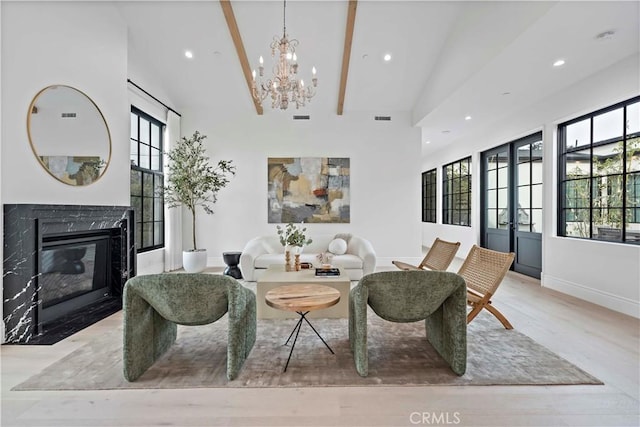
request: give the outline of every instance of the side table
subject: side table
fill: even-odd
[[[222,274],[230,276],[236,279],[242,279],[242,274],[240,269],[238,266],[241,256],[241,252],[223,252],[223,260],[227,266]]]
[[[300,317],[293,330],[285,343],[286,346],[295,334],[289,355],[284,370],[285,373],[289,364],[303,321],[306,322],[329,350],[332,354],[336,354],[309,321],[306,316],[310,311],[323,309],[336,305],[340,299],[340,292],[333,288],[327,286],[314,284],[296,284],[292,285],[283,285],[270,290],[266,294],[265,299],[267,304],[272,307],[281,310],[296,312]]]

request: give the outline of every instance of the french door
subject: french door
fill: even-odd
[[[541,242],[542,242],[543,196],[542,131],[492,149],[482,153],[481,206],[481,246],[503,252],[516,252],[513,270],[540,279],[542,263]]]

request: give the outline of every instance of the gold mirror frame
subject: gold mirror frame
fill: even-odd
[[[92,99],[83,92],[71,86],[65,85],[51,85],[44,88],[37,93],[30,104],[27,114],[27,132],[31,148],[36,158],[43,168],[55,179],[68,185],[75,186],[83,186],[92,184],[101,178],[105,173],[110,163],[112,150],[112,142],[109,128],[102,112]],[[46,152],[38,152],[37,145],[42,149],[42,140],[39,145],[34,139],[42,137],[37,133],[46,133],[47,129],[35,131],[32,127],[32,115],[42,113],[37,104],[38,100],[45,92],[59,89],[68,89],[75,92],[75,94],[69,92],[65,94],[71,96],[77,94],[83,97],[80,103],[88,99],[87,112],[97,112],[96,117],[89,117],[89,120],[97,123],[88,123],[95,128],[89,130],[93,133],[103,133],[102,129],[96,130],[94,124],[103,123],[107,141],[95,141],[102,146],[106,142],[109,147],[105,150],[99,147],[97,155],[89,154],[74,155],[74,153],[70,153],[51,155]],[[68,133],[63,135],[73,147],[82,153],[83,143],[82,135]],[[106,162],[100,151],[108,151]],[[62,118],[70,118],[75,116],[64,115],[70,113],[62,113]],[[95,139],[103,139],[102,135]]]

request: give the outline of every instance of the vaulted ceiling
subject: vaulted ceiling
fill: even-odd
[[[357,4],[343,115],[362,110],[377,115],[391,115],[399,111],[411,112],[413,124],[423,127],[424,138],[439,142],[456,139],[500,119],[625,58],[640,51],[640,3],[635,1],[572,2],[396,1],[359,0]],[[129,26],[130,49],[163,86],[177,109],[205,107],[257,114],[219,1],[119,1],[114,3]],[[312,65],[317,68],[319,81],[316,95],[304,110],[304,114],[317,115],[337,114],[349,1],[289,1],[286,10],[287,33],[300,41],[297,51],[301,77],[309,81]],[[250,66],[257,69],[259,55],[265,58],[265,73],[271,67],[270,44],[274,36],[282,34],[283,1],[230,1]],[[265,103],[265,114],[283,114]],[[561,67],[554,67],[552,63],[561,58],[567,62]],[[615,33],[609,37],[596,37],[607,30]],[[302,113],[291,106],[284,114]],[[185,57],[185,49],[193,52],[192,60]],[[388,63],[382,59],[387,52],[393,57]]]

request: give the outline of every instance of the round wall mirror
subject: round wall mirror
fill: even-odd
[[[29,107],[27,118],[27,130],[31,147],[37,159],[49,174],[63,183],[76,186],[89,185],[101,177],[108,166],[111,155],[111,140],[109,130],[103,115],[95,103],[84,93],[72,87],[63,85],[52,85],[41,90],[34,98]]]

